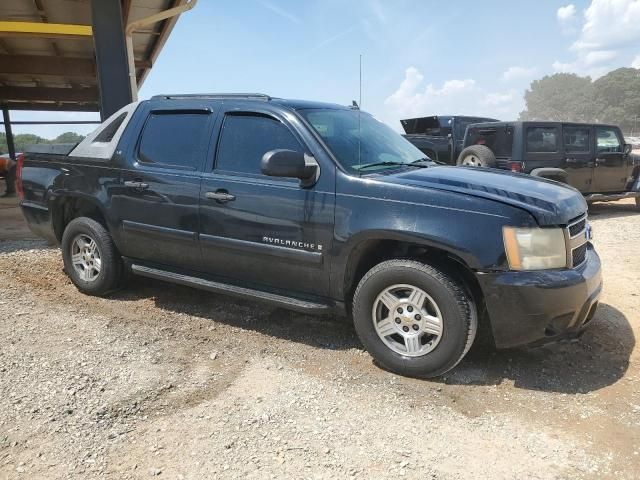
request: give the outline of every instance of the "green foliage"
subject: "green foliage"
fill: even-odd
[[[583,77],[573,74],[562,73],[549,76],[534,81],[525,93],[526,108],[520,115],[520,120],[546,120],[584,122],[596,122],[617,124],[626,132],[630,132],[634,127],[636,116],[639,120],[636,128],[640,127],[640,70],[629,68],[620,68],[594,81],[589,77]]]
[[[14,141],[16,152],[23,152],[27,146],[35,144],[75,143],[79,142],[85,137],[74,132],[65,132],[52,140],[43,138],[33,134],[14,134]],[[7,140],[5,132],[0,132],[0,155],[8,152]]]

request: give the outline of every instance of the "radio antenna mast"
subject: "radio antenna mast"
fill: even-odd
[[[361,119],[362,97],[362,53],[359,56],[359,93],[358,116],[358,165],[361,166]]]

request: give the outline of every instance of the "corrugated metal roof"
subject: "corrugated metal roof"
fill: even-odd
[[[0,33],[0,105],[5,105],[11,109],[89,111],[98,111],[98,96],[94,49],[92,37],[66,37],[48,38]],[[91,0],[0,0],[0,21],[58,23],[62,24],[91,25]],[[134,33],[133,40],[137,82],[140,87],[178,18],[174,17],[157,23],[148,29]],[[155,14],[172,7],[184,4],[188,0],[121,0],[124,24]]]

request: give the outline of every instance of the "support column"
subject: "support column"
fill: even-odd
[[[100,94],[100,105],[101,119],[104,120],[121,108],[132,101],[132,94],[129,81],[128,62],[120,0],[91,0],[93,34],[96,57],[97,75]]]
[[[3,119],[6,136],[7,140],[7,144],[9,152],[8,152],[11,159],[16,160],[16,156],[14,140],[11,125],[9,111],[6,107],[2,109],[3,115]]]
[[[9,110],[5,107],[2,108],[3,115],[3,119],[10,158],[15,161],[16,157],[14,139],[12,131]],[[5,178],[6,184],[6,188],[5,195],[11,195],[15,193],[15,184],[16,166],[14,165],[7,173]]]

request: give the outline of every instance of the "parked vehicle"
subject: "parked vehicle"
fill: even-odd
[[[640,157],[631,154],[631,145],[626,144],[619,127],[612,125],[551,122],[502,122],[477,124],[469,126],[464,141],[464,149],[458,157],[458,165],[492,167],[525,173],[566,183],[578,189],[585,197],[588,202],[617,200],[624,198],[636,198],[636,204],[640,209]]]
[[[498,348],[545,342],[579,334],[594,316],[602,286],[600,261],[591,243],[586,204],[579,192],[555,182],[504,172],[436,165],[389,127],[357,109],[322,103],[277,99],[262,95],[162,95],[121,109],[68,153],[28,153],[18,167],[22,210],[33,232],[61,245],[65,270],[80,292],[102,296],[123,286],[123,272],[251,299],[307,313],[349,315],[364,346],[383,367],[405,375],[425,377],[438,376],[454,367],[468,351],[479,329],[490,329]]]
[[[495,122],[499,120],[481,117],[459,116],[431,116],[401,120],[405,133],[404,137],[430,158],[438,162],[447,164],[454,165],[463,148],[464,135],[469,124],[483,122]]]

